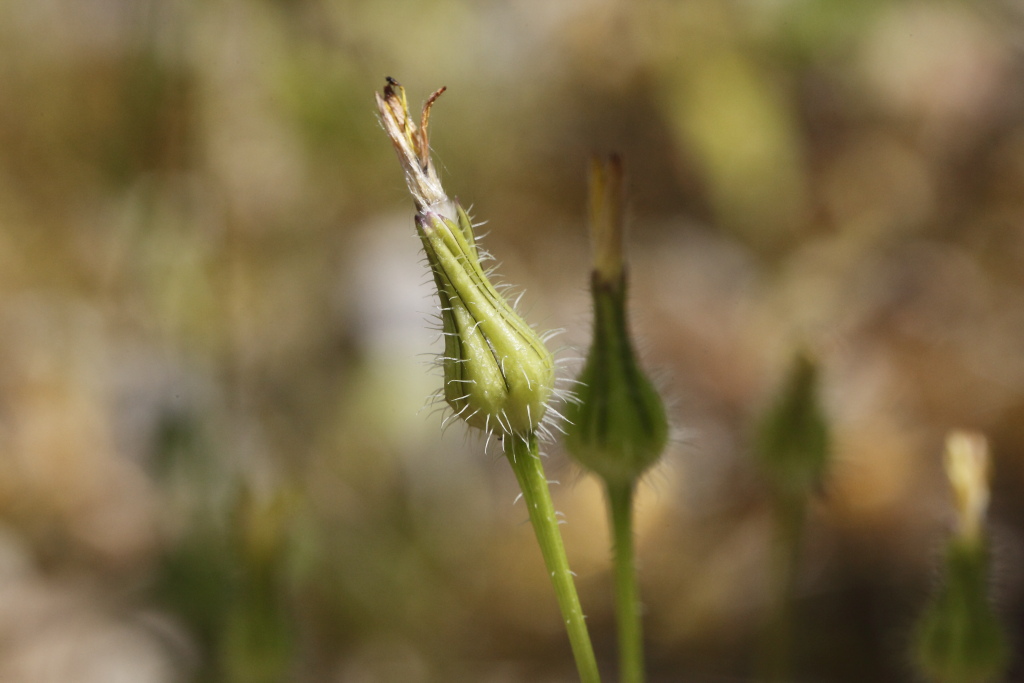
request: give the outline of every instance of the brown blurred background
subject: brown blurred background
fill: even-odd
[[[638,534],[651,681],[754,681],[758,632],[770,600],[771,507],[751,456],[751,426],[772,397],[797,346],[809,346],[823,361],[823,392],[835,439],[833,470],[812,511],[797,584],[796,681],[912,681],[908,635],[933,580],[952,509],[939,462],[946,431],[965,426],[989,435],[995,461],[992,525],[995,600],[1016,644],[1024,634],[1024,56],[1024,8],[1012,0],[973,3],[913,0],[468,1],[310,0],[6,0],[0,12],[0,681],[16,683],[571,681],[575,675],[554,601],[511,474],[495,448],[420,408],[440,381],[426,365],[439,340],[427,328],[434,308],[397,159],[375,118],[373,94],[390,75],[404,83],[414,106],[441,84],[450,88],[433,109],[432,141],[448,188],[490,223],[486,246],[500,258],[503,278],[527,289],[522,310],[540,328],[566,327],[564,356],[580,356],[588,340],[585,172],[591,154],[621,151],[629,171],[633,321],[646,361],[670,398],[677,439],[641,490]],[[599,489],[550,444],[548,467],[600,660],[614,681],[614,635],[606,529]]]

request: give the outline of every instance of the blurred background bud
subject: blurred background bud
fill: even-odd
[[[957,530],[947,543],[941,567],[940,585],[927,605],[918,625],[916,663],[923,674],[934,683],[983,683],[1002,679],[1008,660],[1007,642],[1000,622],[991,605],[988,543],[983,527],[988,498],[989,457],[985,437],[981,434],[958,431],[948,435],[945,458],[957,515]]]
[[[831,449],[828,421],[821,404],[818,363],[806,352],[797,352],[787,377],[773,403],[761,420],[757,436],[756,450],[759,464],[777,494],[785,497],[806,498],[820,489],[828,466]]]
[[[589,221],[594,254],[594,268],[591,275],[591,290],[593,309],[593,332],[585,363],[574,389],[576,396],[566,407],[566,448],[578,462],[612,485],[632,485],[661,455],[668,437],[668,422],[660,396],[641,368],[635,354],[628,325],[627,279],[624,255],[624,179],[621,159],[613,155],[607,164],[594,159],[591,164],[590,211]]]

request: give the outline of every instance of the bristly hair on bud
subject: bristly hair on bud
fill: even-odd
[[[497,291],[482,266],[471,219],[459,203],[446,195],[431,158],[427,133],[430,109],[446,88],[437,89],[425,102],[418,126],[410,116],[403,86],[390,77],[382,93],[375,95],[381,121],[395,148],[417,210],[415,222],[437,288],[445,346],[441,362],[444,373],[443,397],[456,416],[485,431],[524,436],[539,430],[548,410],[547,405],[554,390],[554,360],[537,333],[519,316],[510,302]]]

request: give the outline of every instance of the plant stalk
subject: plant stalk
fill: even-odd
[[[634,489],[633,483],[623,484],[610,484],[606,487],[612,526],[616,606],[618,637],[620,676],[621,683],[644,683],[643,641],[639,594],[635,563],[635,550],[632,525]]]
[[[581,683],[601,683],[593,649],[559,529],[554,507],[540,457],[536,435],[531,433],[524,437],[514,436],[504,438],[504,450],[520,485],[532,525],[554,588],[570,642]]]
[[[806,497],[801,495],[794,498],[778,494],[775,507],[776,536],[773,551],[772,576],[772,598],[774,603],[763,627],[760,658],[760,678],[767,683],[785,683],[792,680],[796,623],[796,617],[794,601],[798,562],[801,549],[807,503]]]

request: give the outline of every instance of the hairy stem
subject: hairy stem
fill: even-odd
[[[593,649],[558,526],[558,522],[540,457],[536,435],[531,433],[524,437],[514,436],[504,438],[505,452],[519,483],[545,564],[551,579],[566,628],[581,683],[599,683],[600,679]]]
[[[632,523],[632,514],[634,491],[633,483],[625,484],[608,484],[607,491],[612,528],[614,561],[616,607],[620,669],[620,679],[622,683],[644,683],[643,640],[639,596],[636,573]]]

